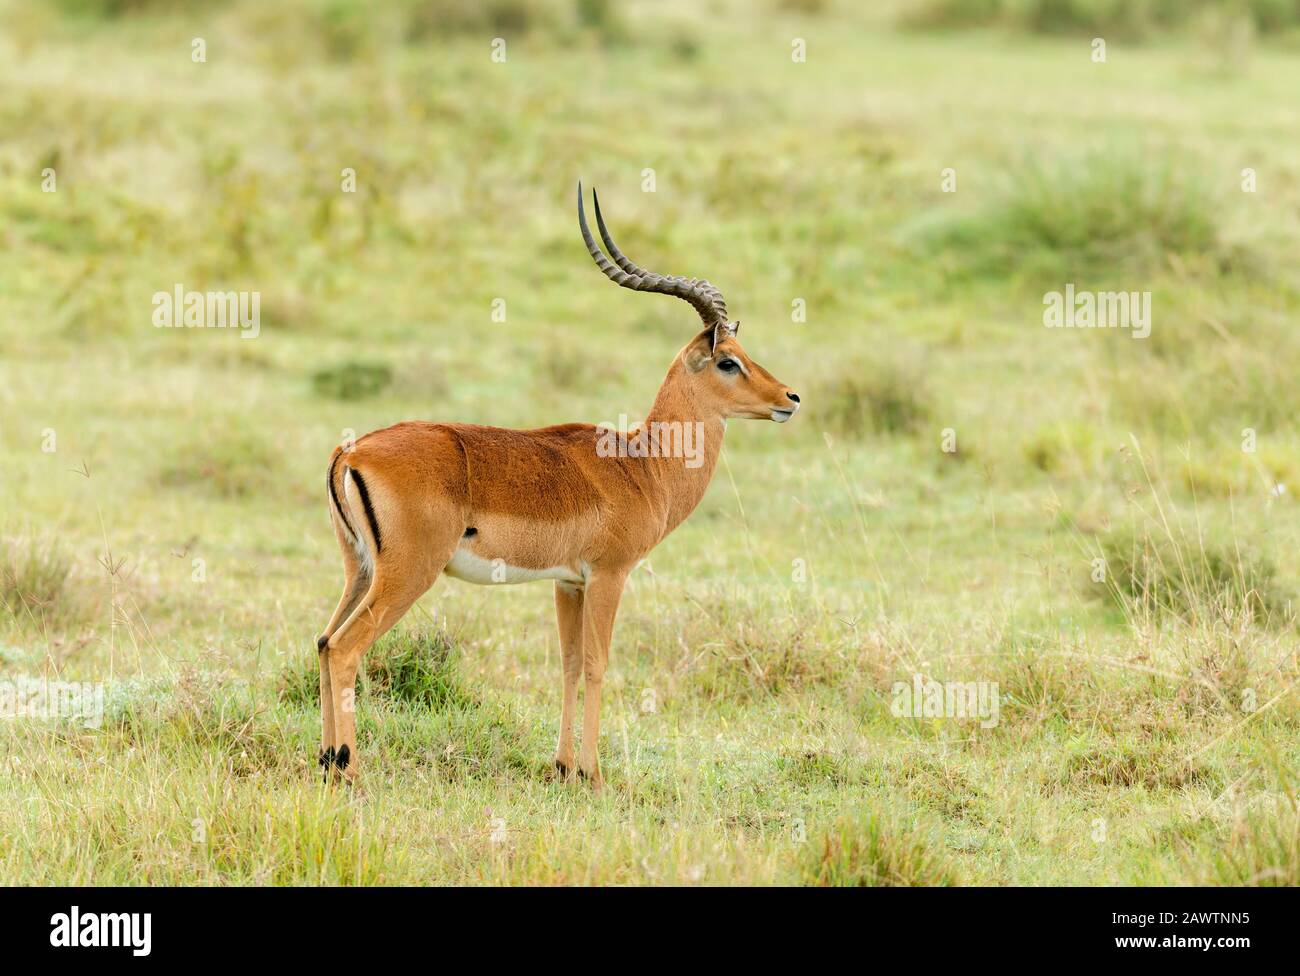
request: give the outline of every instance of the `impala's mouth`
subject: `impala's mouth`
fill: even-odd
[[[773,409],[771,413],[771,418],[774,422],[781,423],[785,423],[791,418],[798,408],[796,407],[792,409]]]

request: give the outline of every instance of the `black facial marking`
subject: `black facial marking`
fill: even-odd
[[[477,534],[478,532],[477,528],[473,527],[467,527],[464,533],[464,537],[468,538],[473,536]]]
[[[349,469],[354,483],[357,487],[370,528],[375,541],[377,553],[382,551],[382,543],[378,524],[371,503],[366,485],[359,472],[354,469]]]

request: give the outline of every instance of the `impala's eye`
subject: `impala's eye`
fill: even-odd
[[[716,368],[725,373],[732,373],[739,369],[738,363],[735,360],[727,358],[719,361]]]

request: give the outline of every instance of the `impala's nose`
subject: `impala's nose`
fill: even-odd
[[[800,397],[796,394],[786,389],[784,394],[789,407],[772,406],[771,411],[771,419],[779,423],[784,423],[791,419],[800,407]]]

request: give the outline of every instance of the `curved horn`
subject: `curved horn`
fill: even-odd
[[[707,328],[727,324],[727,312],[725,302],[720,292],[707,281],[676,276],[666,276],[644,270],[621,253],[609,234],[600,211],[598,196],[593,192],[599,231],[614,263],[609,260],[596,244],[586,220],[581,182],[578,186],[578,217],[583,238],[593,259],[604,274],[619,285],[633,290],[666,294],[686,300],[694,307]]]

